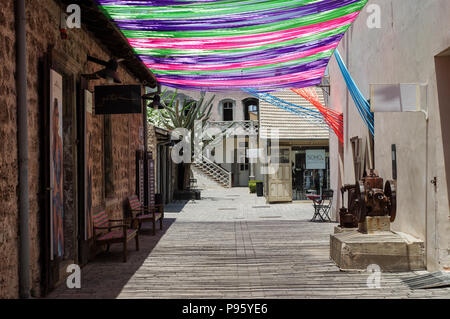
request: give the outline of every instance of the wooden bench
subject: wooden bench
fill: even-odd
[[[139,226],[139,230],[141,227],[143,222],[152,222],[153,226],[153,235],[157,234],[156,233],[156,221],[160,221],[160,229],[163,230],[164,209],[164,205],[156,205],[149,207],[143,206],[137,195],[133,195],[128,197],[128,202],[131,218],[138,221]]]
[[[137,229],[132,229],[127,223],[131,224],[131,220],[121,219],[123,220],[112,220],[107,215],[104,208],[98,207],[93,209],[94,242],[96,246],[107,245],[107,251],[109,251],[111,244],[118,243],[123,243],[123,262],[127,262],[127,243],[134,238],[136,242],[136,250],[139,251],[139,238]]]

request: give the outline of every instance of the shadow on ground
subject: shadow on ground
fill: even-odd
[[[135,241],[133,240],[128,243],[128,260],[125,264],[123,261],[123,253],[122,244],[115,244],[111,245],[110,251],[99,253],[94,260],[82,268],[81,281],[81,289],[70,289],[63,283],[47,296],[47,298],[78,299],[96,298],[101,299],[114,299],[120,294],[123,288],[148,257],[161,239],[166,233],[175,221],[175,218],[165,218],[163,224],[163,231],[159,230],[159,221],[157,224],[157,231],[155,236],[152,236],[152,223],[144,223],[139,236],[140,251],[136,251]]]

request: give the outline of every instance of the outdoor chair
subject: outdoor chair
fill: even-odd
[[[164,205],[160,204],[154,205],[149,207],[143,206],[137,195],[133,195],[128,197],[128,202],[130,214],[130,217],[138,223],[138,229],[140,230],[143,222],[152,222],[153,226],[153,235],[156,235],[156,221],[160,221],[160,229],[163,230],[164,209]]]
[[[95,247],[99,246],[106,245],[108,253],[111,244],[118,243],[123,243],[123,262],[127,262],[127,243],[134,238],[136,242],[136,250],[139,251],[139,238],[137,229],[132,229],[129,224],[131,224],[131,220],[124,219],[114,220],[109,218],[106,213],[104,208],[98,207],[93,209],[93,219],[94,241]]]
[[[330,218],[329,214],[331,210],[334,191],[332,190],[323,190],[322,194],[318,200],[313,200],[314,211],[314,215],[311,221],[320,221],[324,222],[328,221],[331,222],[331,218]]]

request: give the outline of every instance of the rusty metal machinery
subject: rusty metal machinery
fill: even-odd
[[[389,180],[385,182],[383,190],[383,180],[375,170],[371,169],[366,172],[365,176],[356,185],[346,185],[341,188],[342,198],[342,205],[344,205],[344,193],[348,191],[348,208],[342,207],[340,210],[340,226],[346,228],[358,227],[358,223],[363,222],[367,216],[390,216],[390,221],[393,222],[396,216],[396,185],[395,181]]]
[[[346,185],[341,188],[342,202],[342,208],[340,208],[340,226],[344,228],[353,228],[358,227],[358,221],[356,217],[356,212],[358,207],[357,202],[358,204],[359,199],[356,192],[356,185]],[[344,195],[346,191],[348,196],[347,198],[348,208],[344,207]]]

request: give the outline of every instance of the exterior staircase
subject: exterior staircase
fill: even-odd
[[[202,159],[193,163],[193,167],[208,177],[209,179],[214,181],[220,185],[225,188],[232,188],[232,175],[231,173],[205,157],[202,158]]]

